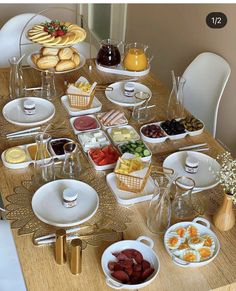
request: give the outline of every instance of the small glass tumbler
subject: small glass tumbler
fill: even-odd
[[[53,100],[54,97],[56,97],[55,79],[55,73],[52,71],[45,71],[41,73],[42,83],[41,97],[46,99],[50,101]]]
[[[78,147],[77,143],[73,142],[69,142],[64,145],[65,159],[61,168],[60,174],[60,178],[61,177],[68,179],[78,179],[81,171],[81,165],[79,155]]]
[[[144,92],[140,91],[142,92],[137,92],[134,94],[135,102],[138,104],[133,107],[132,118],[140,123],[141,123],[145,122],[148,118],[149,117],[148,110],[147,106],[150,99],[150,95],[148,92]],[[140,101],[145,101],[141,104],[140,105]]]

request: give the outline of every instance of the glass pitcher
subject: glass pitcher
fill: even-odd
[[[109,39],[105,39],[100,42],[100,48],[97,55],[97,63],[104,66],[117,66],[121,61],[121,57],[119,49],[119,47],[122,42],[119,42],[115,40]]]
[[[126,70],[133,71],[142,71],[147,69],[150,63],[153,58],[153,56],[147,57],[147,52],[148,46],[141,43],[139,43],[135,42],[135,43],[126,44],[125,47],[124,57],[123,61],[123,65]]]
[[[13,99],[18,98],[23,96],[23,90],[24,86],[23,79],[23,75],[20,58],[16,57],[12,57],[10,58],[9,59],[10,67],[10,71],[9,90],[10,98]]]
[[[175,186],[176,190],[175,193],[175,197],[172,204],[172,215],[173,223],[179,222],[182,221],[189,221],[194,220],[192,219],[198,215],[193,205],[192,192],[195,186],[195,181],[189,177],[181,176],[182,177],[178,177],[175,181]]]
[[[155,192],[150,203],[147,215],[147,225],[150,231],[157,234],[159,233],[163,233],[169,228],[171,217],[171,211],[170,190],[172,182],[170,178],[162,173],[162,175],[158,175],[155,179]]]
[[[185,118],[184,101],[183,92],[183,88],[185,84],[186,80],[182,77],[178,78],[177,82],[175,78],[172,73],[172,89],[169,98],[167,108],[167,119],[170,120],[178,118]]]
[[[51,138],[50,134],[45,133],[41,133],[37,135],[35,139],[36,143],[36,151],[34,165],[34,177],[37,184],[42,184],[46,183],[55,179],[55,175],[54,160],[49,151],[48,150],[48,143]]]
[[[69,142],[64,145],[65,159],[61,168],[60,175],[60,177],[62,177],[66,179],[78,179],[81,171],[81,165],[79,155],[78,147],[77,143],[73,142]]]

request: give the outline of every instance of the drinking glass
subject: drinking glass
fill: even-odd
[[[147,106],[150,99],[150,95],[148,92],[144,92],[140,91],[142,92],[136,92],[134,95],[136,105],[133,107],[132,118],[140,123],[141,123],[145,122],[148,118],[149,117],[148,110]],[[140,105],[140,101],[144,101],[143,100],[145,101],[141,104]]]
[[[79,155],[78,147],[77,143],[73,142],[69,142],[64,145],[65,159],[61,168],[60,176],[67,179],[78,179],[81,171],[81,165]]]
[[[48,150],[48,143],[51,138],[52,137],[48,134],[44,133],[41,133],[37,135],[35,139],[37,148],[36,151],[34,165],[34,176],[36,183],[41,184],[46,183],[55,179],[55,175],[54,160],[49,151]]]
[[[44,98],[45,98],[50,101],[55,97],[56,97],[55,79],[55,73],[52,71],[43,71],[45,72],[41,72],[42,84],[41,97]]]

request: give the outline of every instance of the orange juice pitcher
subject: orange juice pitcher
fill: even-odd
[[[140,43],[135,42],[135,43],[126,44],[125,46],[125,50],[123,62],[123,65],[126,70],[133,71],[142,71],[147,69],[152,58],[151,56],[149,59],[146,53],[148,46]]]

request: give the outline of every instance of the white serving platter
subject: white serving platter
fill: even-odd
[[[78,117],[74,117],[70,118],[70,123],[73,130],[76,135],[83,132],[88,132],[95,131],[101,128],[101,126],[95,115],[87,115],[85,116],[89,116],[95,119],[97,123],[98,127],[94,129],[90,129],[81,131],[79,131],[75,128],[73,122],[74,124],[75,119],[79,118]]]
[[[104,72],[112,74],[124,75],[129,76],[138,77],[147,75],[150,71],[150,64],[147,69],[142,71],[131,71],[127,70],[120,64],[116,66],[112,67],[109,67],[103,66],[97,63],[97,61],[95,61],[97,69]]]
[[[73,69],[63,71],[59,72],[54,69],[52,69],[44,70],[37,67],[32,60],[32,58],[31,58],[33,54],[41,54],[39,53],[41,52],[37,51],[35,52],[34,52],[29,55],[28,54],[27,61],[28,65],[33,68],[37,70],[42,72],[45,71],[49,71],[54,70],[52,71],[56,74],[62,74],[72,72],[81,68],[85,65],[86,61],[86,59],[83,55],[79,54],[80,56],[80,64],[76,67]],[[62,48],[61,46],[60,48]]]
[[[101,117],[101,114],[106,113],[108,112],[102,112],[97,114],[96,113],[97,118],[102,126],[102,128],[106,130],[106,129],[115,127],[119,126],[123,126],[128,124],[128,121],[126,117],[125,118],[125,114],[123,118],[123,123],[119,124],[110,125],[108,126],[104,125],[104,124],[99,118],[100,115]]]
[[[32,200],[32,208],[35,215],[42,221],[47,224],[59,227],[69,227],[84,223],[92,217],[96,212],[98,208],[99,204],[99,198],[97,193],[92,187],[85,183],[80,181],[69,179],[63,179],[47,183],[38,189],[34,194]],[[77,205],[71,208],[67,208],[62,204],[63,190],[69,188],[78,191]]]
[[[122,82],[117,82],[110,85],[108,86],[114,89],[112,90],[105,90],[105,94],[107,99],[113,103],[124,107],[133,107],[139,105],[140,105],[146,101],[142,100],[138,101],[135,97],[128,97],[124,95],[124,86],[126,82],[124,81],[120,81]],[[134,84],[135,90],[134,88],[135,93],[138,92],[147,92],[150,96],[150,100],[152,96],[152,93],[150,89],[146,86],[140,83],[136,82],[130,82]]]
[[[130,125],[127,125],[123,126],[118,126],[110,128],[107,129],[107,132],[110,138],[115,145],[118,145],[123,143],[127,141],[135,141],[140,139],[140,137],[136,130],[131,126]],[[119,129],[128,128],[130,130],[132,130],[136,135],[136,137],[130,140],[126,140],[119,142],[114,141],[111,135],[112,130],[116,128],[118,129],[121,128]]]
[[[89,149],[93,148],[92,147],[88,149],[85,149],[85,147],[82,141],[81,136],[87,133],[89,133],[89,132],[83,132],[79,134],[78,133],[78,137],[77,135],[80,145],[81,143],[81,145],[83,149],[83,151],[87,153]],[[106,139],[109,143],[110,145],[111,143],[108,137],[104,131],[100,129],[98,129],[98,130],[90,132],[90,133],[93,133],[101,132]]]
[[[199,152],[189,151],[180,151],[170,155],[164,160],[163,165],[164,168],[170,168],[174,170],[173,176],[177,177],[184,176],[192,178],[195,182],[195,186],[194,191],[197,192],[213,188],[219,184],[218,174],[221,168],[219,164],[216,160],[209,156],[205,154]],[[187,173],[185,170],[185,164],[186,158],[188,154],[194,157],[198,160],[199,164],[198,172],[193,174]]]
[[[163,121],[157,122],[152,123],[143,125],[140,129],[140,133],[142,140],[147,142],[150,143],[159,143],[163,142],[168,139],[171,140],[176,140],[184,138],[187,136],[194,136],[199,135],[202,133],[203,133],[205,127],[204,123],[200,120],[199,121],[203,124],[203,128],[199,130],[193,131],[191,131],[185,130],[185,132],[180,134],[172,135],[168,135],[162,127],[160,126]],[[165,134],[165,136],[163,137],[155,138],[151,138],[146,136],[142,133],[142,129],[148,125],[153,125],[153,124],[159,126]],[[181,119],[176,119],[179,120]]]
[[[5,154],[7,150],[3,151],[1,155],[1,159],[3,163],[4,166],[11,169],[20,169],[28,167],[30,164],[34,164],[35,161],[31,157],[29,153],[27,148],[30,146],[35,144],[36,143],[32,143],[28,144],[17,146],[25,150],[27,158],[27,160],[23,162],[19,163],[11,163],[7,162],[5,158]],[[68,138],[58,138],[56,139],[51,139],[53,140],[49,141],[49,145],[48,150],[52,157],[52,158],[61,160],[65,158],[65,154],[63,155],[56,155],[54,151],[50,145],[50,142],[53,141],[60,139],[67,139],[68,141],[69,142],[74,141]],[[40,160],[36,162],[40,163]]]
[[[220,249],[220,245],[219,241],[214,232],[210,229],[210,225],[209,221],[201,217],[197,217],[191,222],[183,222],[177,223],[171,226],[166,232],[164,236],[164,243],[166,250],[171,257],[173,262],[177,265],[183,267],[187,268],[188,267],[200,267],[208,264],[215,259],[218,254]],[[172,232],[179,227],[186,227],[191,225],[196,227],[199,231],[200,236],[206,234],[211,236],[214,240],[215,247],[213,253],[212,257],[206,260],[198,262],[187,262],[181,259],[174,255],[168,247],[166,243],[166,241],[168,234]]]
[[[91,108],[87,109],[78,109],[70,107],[69,100],[68,102],[68,97],[69,96],[65,95],[61,97],[61,101],[66,110],[69,114],[71,116],[79,116],[88,114],[92,114],[100,111],[102,107],[102,103],[94,96],[93,102],[92,103]]]
[[[110,173],[106,176],[106,180],[108,185],[116,199],[119,204],[124,205],[129,205],[138,203],[151,200],[155,191],[155,186],[152,178],[150,176],[146,184],[142,193],[137,193],[125,191],[119,189],[116,184],[116,178],[115,173]]]
[[[16,125],[23,126],[35,126],[43,124],[47,122],[51,119],[52,119],[55,113],[55,107],[51,102],[47,100],[42,98],[32,97],[23,97],[11,101],[6,104],[3,108],[2,113],[5,119],[9,122]],[[32,100],[35,104],[36,109],[36,113],[33,115],[29,115],[25,114],[24,109],[24,101],[26,100]]]

